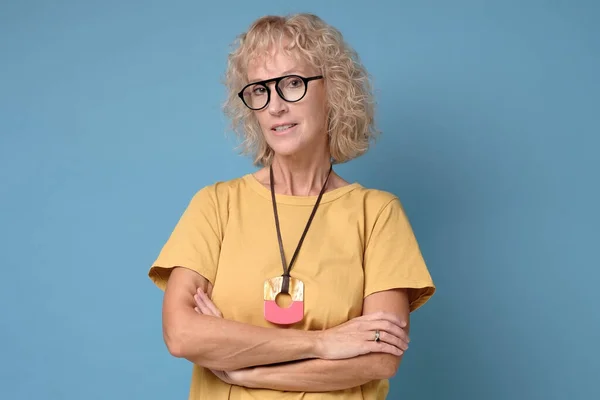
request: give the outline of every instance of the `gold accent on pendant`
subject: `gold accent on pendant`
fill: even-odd
[[[277,296],[281,291],[283,280],[282,276],[272,278],[268,279],[264,282],[264,300],[275,300]],[[289,277],[289,293],[291,297],[292,301],[303,301],[304,293],[304,285],[302,281],[293,277]]]

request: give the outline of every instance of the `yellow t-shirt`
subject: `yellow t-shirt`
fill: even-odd
[[[290,274],[304,282],[304,319],[291,327],[306,330],[323,330],[336,326],[362,314],[363,299],[370,294],[392,288],[410,288],[410,308],[413,312],[433,295],[435,288],[401,204],[397,197],[387,192],[365,188],[357,182],[325,193]],[[242,177],[204,187],[195,194],[149,272],[149,277],[163,291],[171,269],[175,266],[182,266],[198,272],[214,285],[212,299],[224,318],[263,327],[274,327],[263,315],[263,286],[266,279],[280,276],[283,271],[276,233],[270,192],[251,173]],[[306,400],[361,399],[380,400],[386,397],[389,385],[387,380],[376,381],[347,390],[322,393],[283,392],[234,386],[223,383],[208,370],[194,364],[189,400],[251,399],[270,400],[302,399]],[[276,195],[285,255],[289,264],[317,197]]]

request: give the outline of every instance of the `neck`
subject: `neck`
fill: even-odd
[[[317,195],[321,191],[322,187],[326,180],[331,165],[329,151],[321,153],[315,153],[311,158],[289,157],[284,157],[276,155],[273,160],[273,168],[275,192],[279,194],[303,196],[308,196]],[[328,185],[332,182],[330,177]]]

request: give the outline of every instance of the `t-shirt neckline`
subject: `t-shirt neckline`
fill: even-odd
[[[279,194],[276,193],[275,197],[278,204],[299,205],[308,205],[313,206],[318,198],[318,195],[303,196],[298,196]],[[325,192],[321,200],[321,204],[333,201],[354,190],[361,187],[361,186],[357,181],[341,187]],[[263,185],[251,172],[243,176],[244,181],[248,183],[250,187],[262,197],[271,200],[271,191]]]

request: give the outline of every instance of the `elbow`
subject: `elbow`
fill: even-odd
[[[207,351],[192,343],[189,336],[184,330],[165,330],[163,335],[164,341],[169,352],[173,357],[187,360],[199,366],[206,368],[220,370],[224,371],[238,369],[238,366],[231,366],[228,364],[221,361],[215,361],[214,357]]]
[[[192,333],[192,328],[189,324],[183,323],[176,323],[174,324],[165,324],[163,327],[163,339],[168,351],[173,357],[178,358],[185,359],[195,364],[206,367],[212,364],[207,356],[210,351],[201,344],[205,342]]]
[[[398,370],[402,357],[395,356],[390,354],[380,354],[381,359],[378,364],[381,368],[378,368],[378,379],[389,379],[393,378],[396,374]]]
[[[177,358],[188,358],[188,344],[189,340],[187,339],[186,328],[183,323],[177,323],[174,321],[169,321],[172,323],[164,324],[163,327],[163,339],[168,350],[171,355]]]
[[[184,342],[185,342],[182,338],[183,335],[179,332],[172,328],[168,329],[163,329],[163,339],[168,350],[171,355],[177,358],[185,358],[185,349]]]
[[[176,341],[172,340],[165,340],[166,346],[169,352],[173,357],[180,358],[186,358],[186,353],[183,346],[181,342]]]

